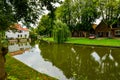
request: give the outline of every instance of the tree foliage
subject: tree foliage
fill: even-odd
[[[14,22],[14,15],[12,11],[12,6],[4,0],[0,0],[0,31],[6,30],[11,23]]]
[[[18,23],[18,21],[22,21],[23,24],[24,22],[25,26],[26,24],[28,28],[32,22],[32,24],[36,24],[36,20],[38,19],[40,14],[42,13],[41,10],[41,2],[40,4],[39,0],[10,0],[10,2],[13,8],[13,12],[16,14],[14,16],[17,21]]]
[[[120,16],[120,1],[118,0],[65,0],[63,4],[56,10],[56,18],[57,18],[66,23],[67,25],[74,30],[76,30],[89,31],[91,27],[91,23],[92,24],[94,23],[96,19],[102,18],[106,23],[106,24],[110,25],[115,23],[115,22],[119,20]]]
[[[76,29],[76,26],[77,28],[79,24],[79,27],[82,27],[78,29],[80,29],[84,31],[88,31],[90,29],[91,25],[96,19],[98,16],[98,12],[96,6],[97,8],[96,4],[97,4],[96,0],[88,0],[90,1],[86,0],[73,0],[75,1],[71,0],[65,0],[65,1],[56,11],[56,18],[57,18],[63,21],[64,22],[70,27],[71,31]]]
[[[55,13],[54,13],[57,7],[55,6],[55,3],[61,3],[61,1],[60,0],[42,0],[40,1],[42,5],[42,7],[46,7],[46,8],[50,12],[48,13],[49,19],[48,20],[46,19],[49,22],[47,23],[47,27],[50,27],[45,29],[50,29],[50,30],[46,31],[48,33],[49,32],[50,36],[52,35],[51,29],[53,28],[53,25],[54,25],[54,20],[55,20]],[[43,28],[43,26],[41,26]],[[46,18],[47,18],[47,17]],[[40,23],[41,24],[41,23]],[[49,25],[49,26],[48,26]],[[39,26],[40,27],[40,26]]]
[[[40,21],[44,21],[43,22],[39,24],[42,25],[45,23],[46,25],[45,20],[51,23],[47,23],[47,26],[44,26],[44,30],[45,29],[50,29],[53,27],[55,18],[60,20],[64,23],[66,23],[69,28],[71,31],[71,32],[76,29],[76,30],[89,31],[91,27],[91,24],[98,18],[102,17],[103,20],[109,25],[111,25],[118,21],[118,20],[120,17],[120,0],[64,0],[64,1],[58,9],[54,4],[57,3],[61,3],[61,0],[0,0],[0,30],[5,30],[13,23],[17,22],[22,21],[22,24],[23,23],[29,27],[31,23],[36,24],[37,21],[39,17],[42,12],[40,11],[44,8],[42,7],[46,7],[46,9],[50,11],[48,15],[50,17],[46,17],[44,16],[43,20]],[[52,30],[47,30],[49,31],[45,33],[47,33]],[[43,26],[41,28],[42,30]]]
[[[55,8],[53,4],[54,3],[59,2],[59,0],[0,0],[0,29],[3,30],[1,29],[6,29],[13,23],[21,21],[23,23],[25,24],[23,25],[27,25],[28,28],[30,25],[31,24],[36,24],[37,21],[39,17],[42,13],[43,6],[47,7],[48,10],[51,11],[50,14],[53,18],[54,16],[54,12]]]
[[[58,19],[67,24],[68,27],[69,25],[69,29],[72,30],[72,25],[75,24],[71,22],[72,18],[73,18],[72,15],[72,0],[65,0],[63,4],[58,8],[57,9],[55,13],[56,15],[56,19]]]
[[[54,30],[53,28],[53,33],[54,41],[57,43],[62,43],[67,40],[67,39],[69,36],[69,29],[67,25],[61,21],[60,20],[56,20],[58,21],[55,21]]]
[[[120,9],[119,11],[120,7],[120,0],[100,0],[99,2],[98,9],[100,10],[101,14],[101,15],[103,19],[106,24],[111,25],[115,23],[117,20],[118,22],[118,20],[120,17]]]
[[[0,0],[0,30],[6,30],[10,25],[19,21],[23,21],[22,22],[26,24],[24,25],[28,25],[29,22],[29,24],[31,23],[35,23],[37,18],[38,18],[38,9],[41,9],[37,7],[40,5],[38,4],[37,3],[37,2],[33,0]],[[40,13],[40,10],[39,11]]]
[[[52,29],[51,23],[52,19],[48,16],[50,15],[46,15],[42,16],[42,17],[37,28],[38,30],[37,29],[38,34],[43,35],[47,35],[51,33],[53,28]]]
[[[83,8],[82,6],[81,9],[81,22],[82,26],[81,26],[83,31],[89,31],[90,29],[91,27],[92,29],[91,25],[91,23],[92,25],[94,21],[95,23],[96,17],[97,19],[99,15],[98,14],[97,10],[96,6],[97,8],[96,4],[96,0],[84,0],[84,3],[82,3]]]

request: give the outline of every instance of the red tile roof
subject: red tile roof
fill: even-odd
[[[14,28],[18,30],[27,31],[28,31],[28,28],[24,28],[20,26],[22,25],[18,24],[14,24]]]

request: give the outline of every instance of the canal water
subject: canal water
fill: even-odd
[[[30,67],[36,70],[41,73],[43,73],[56,78],[60,80],[120,80],[120,48],[104,47],[86,46],[81,45],[65,44],[59,44],[51,43],[43,41],[41,41],[34,44],[35,43],[22,43],[16,44],[18,43],[10,44],[8,48],[8,49],[11,55],[16,59],[24,63]]]

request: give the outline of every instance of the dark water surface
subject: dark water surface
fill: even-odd
[[[60,80],[120,80],[120,49],[118,48],[103,47],[85,46],[80,45],[64,44],[57,44],[41,41],[40,43],[33,45],[33,44],[31,45],[28,43],[20,45],[16,44],[14,45],[9,45],[9,51],[13,52],[15,51],[10,49],[14,48],[13,49],[17,46],[21,48],[17,49],[17,50],[21,49],[25,52],[24,53],[17,55],[18,54],[13,55],[13,57],[29,66],[34,69],[40,72],[56,78]],[[28,48],[27,50],[25,49]]]

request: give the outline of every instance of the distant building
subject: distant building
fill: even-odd
[[[111,34],[115,37],[120,37],[120,22],[116,22],[115,24],[111,25]]]
[[[72,32],[72,37],[86,37],[84,35],[84,31],[79,31],[75,30],[73,31]]]
[[[120,19],[116,22],[113,23],[115,24],[109,25],[103,20],[99,21],[101,22],[97,24],[95,23],[92,24],[90,30],[86,32],[81,30],[73,30],[72,33],[72,37],[84,37],[88,36],[86,37],[90,36],[94,37],[92,36],[99,37],[110,37],[108,38],[113,37],[120,37]],[[80,27],[79,25],[78,27]]]
[[[120,37],[120,23],[118,22],[114,24],[109,26],[110,25],[108,25],[103,21],[102,20],[98,26],[97,24],[97,27],[95,29],[95,34],[99,37]]]
[[[95,34],[99,37],[109,37],[111,29],[109,26],[110,25],[108,25],[103,21],[101,21],[100,24],[99,23],[95,29]]]
[[[11,29],[5,32],[5,35],[7,39],[11,39],[12,37],[12,39],[21,38],[29,38],[29,30],[26,28],[21,27],[21,25],[19,24],[15,24],[10,27]]]

